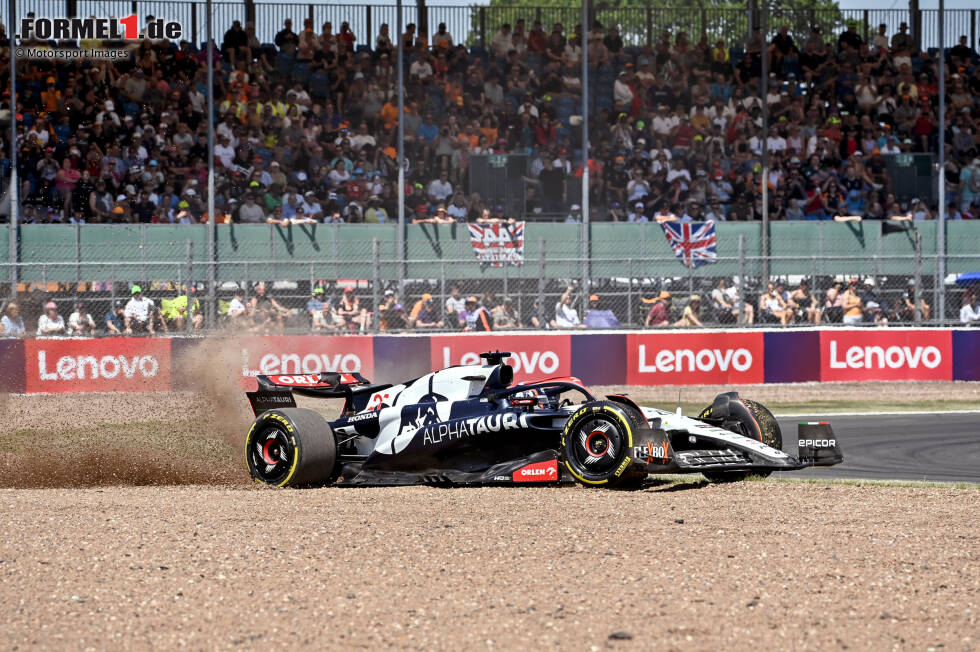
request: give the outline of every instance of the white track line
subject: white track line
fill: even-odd
[[[954,415],[975,414],[980,415],[980,410],[952,410],[948,411],[893,411],[871,412],[842,412],[834,413],[808,412],[788,414],[775,414],[774,416],[778,418],[797,418],[817,416],[824,417],[857,417],[866,416],[870,417],[877,416],[919,416]]]

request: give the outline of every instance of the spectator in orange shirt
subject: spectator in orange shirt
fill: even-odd
[[[414,305],[410,313],[407,326],[415,328],[443,328],[444,322],[438,318],[437,312],[434,306],[432,295],[429,293],[424,293],[419,300]]]

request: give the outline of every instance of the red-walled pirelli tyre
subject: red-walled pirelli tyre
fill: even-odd
[[[647,475],[634,470],[634,461],[631,455],[636,431],[641,425],[635,410],[611,401],[595,401],[581,406],[566,422],[562,435],[562,454],[565,466],[575,480],[587,486],[613,487],[627,480],[634,481],[637,475]]]
[[[335,479],[337,451],[336,440],[328,423],[318,412],[304,408],[281,408],[264,412],[256,418],[246,437],[245,454],[249,472],[257,482],[274,486],[289,487],[313,486],[326,484]]]
[[[782,437],[779,425],[771,411],[760,403],[751,400],[741,399],[747,410],[747,414],[735,413],[724,427],[739,434],[758,440],[767,445],[778,450],[782,450]],[[730,482],[742,480],[750,475],[765,476],[771,475],[771,471],[740,471],[722,472],[703,472],[704,477],[713,482]],[[702,419],[709,416],[712,408],[708,406],[699,414],[698,418]]]

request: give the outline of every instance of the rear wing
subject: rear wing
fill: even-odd
[[[373,386],[370,381],[357,373],[323,372],[316,374],[272,375],[256,375],[258,387],[257,391],[245,393],[256,416],[263,412],[275,408],[296,407],[293,394],[321,398],[344,398],[349,405],[353,393]]]

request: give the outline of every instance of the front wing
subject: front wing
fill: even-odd
[[[704,471],[789,471],[816,466],[832,466],[843,462],[843,453],[828,422],[800,422],[798,434],[798,455],[794,456],[750,438],[699,422],[697,426],[669,434],[661,428],[639,429],[633,451],[634,462],[642,469],[654,474],[693,473]]]

